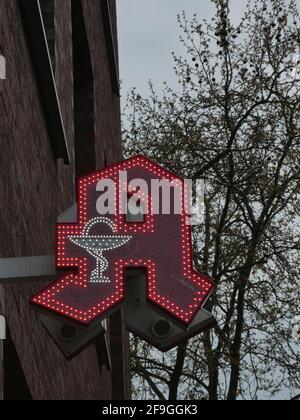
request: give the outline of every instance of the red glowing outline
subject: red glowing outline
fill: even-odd
[[[197,313],[205,303],[214,289],[214,282],[207,277],[194,271],[192,261],[192,244],[191,227],[186,224],[185,204],[189,201],[186,193],[182,202],[182,214],[181,219],[182,241],[181,245],[182,257],[183,276],[201,287],[193,301],[189,306],[188,311],[184,311],[173,302],[157,293],[156,266],[152,260],[132,260],[128,261],[120,260],[116,262],[115,292],[96,306],[85,312],[75,309],[53,299],[54,296],[70,284],[74,284],[79,287],[86,288],[88,283],[86,266],[87,262],[86,258],[69,258],[65,256],[65,244],[67,237],[81,233],[87,221],[87,187],[101,179],[115,177],[121,170],[129,170],[135,167],[140,167],[146,169],[160,178],[164,177],[170,180],[179,180],[183,186],[185,181],[180,177],[163,168],[142,156],[136,156],[107,168],[79,178],[77,187],[78,207],[78,224],[57,224],[57,243],[56,262],[57,268],[78,268],[78,273],[65,275],[44,290],[35,295],[31,300],[32,304],[48,309],[84,324],[88,324],[97,317],[101,316],[122,302],[125,297],[125,267],[146,267],[148,272],[148,299],[152,302],[177,318],[185,324],[190,324]],[[118,230],[122,227],[122,231],[132,232],[155,233],[153,214],[146,215],[144,223],[129,224],[124,221],[123,215],[117,214],[116,218]],[[148,207],[153,204],[148,199]],[[118,186],[116,194],[120,194]],[[118,205],[120,200],[115,200]]]

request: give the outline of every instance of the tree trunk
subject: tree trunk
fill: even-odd
[[[245,293],[244,288],[239,291],[237,310],[237,320],[235,337],[233,345],[232,345],[230,353],[231,357],[231,373],[229,389],[228,394],[228,400],[232,400],[234,401],[237,399],[240,374],[240,356],[241,344],[244,322],[244,299]]]
[[[186,354],[187,346],[185,343],[184,345],[180,345],[177,350],[177,357],[175,366],[169,382],[169,400],[174,401],[178,400],[178,390],[181,376],[183,371]]]
[[[214,401],[218,400],[218,390],[219,374],[219,370],[218,365],[219,361],[217,355],[213,350],[210,338],[210,332],[205,332],[203,340],[205,353],[208,366],[209,383],[208,388],[209,400]]]

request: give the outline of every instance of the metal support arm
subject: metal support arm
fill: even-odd
[[[35,279],[42,281],[54,281],[59,274],[60,273],[56,270],[55,255],[47,255],[45,256],[41,256],[10,258],[0,258],[0,284],[2,284],[20,281],[31,281]],[[76,204],[59,216],[58,221],[60,223],[77,223],[77,206]]]
[[[28,281],[34,278],[38,278],[41,280],[50,281],[55,278],[58,274],[55,264],[55,256],[35,256],[37,257],[9,258],[0,259],[0,283],[4,284],[3,283],[15,281]]]

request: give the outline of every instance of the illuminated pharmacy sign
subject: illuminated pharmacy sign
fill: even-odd
[[[32,298],[31,304],[87,325],[97,318],[104,318],[124,301],[126,292],[126,271],[133,268],[146,270],[147,276],[147,298],[149,302],[163,310],[165,314],[177,319],[181,324],[189,325],[209,297],[214,287],[213,282],[205,276],[194,271],[192,262],[191,229],[188,216],[189,192],[184,180],[160,167],[144,157],[136,157],[83,177],[78,180],[78,219],[76,224],[58,224],[57,229],[57,241],[56,260],[57,268],[66,272],[53,284]]]

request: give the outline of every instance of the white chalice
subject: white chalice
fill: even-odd
[[[111,219],[104,217],[96,217],[98,218],[91,219],[85,226],[81,235],[79,236],[70,236],[69,238],[71,242],[84,249],[96,259],[96,268],[91,272],[90,283],[110,283],[110,279],[103,274],[109,268],[109,262],[103,255],[103,251],[109,251],[126,245],[132,238],[132,236],[126,235],[118,235],[116,227]],[[106,224],[112,229],[113,235],[91,235],[89,231],[97,224]]]

